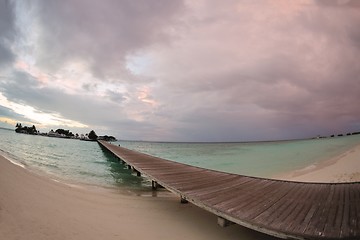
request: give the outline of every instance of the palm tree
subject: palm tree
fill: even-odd
[[[98,137],[94,131],[95,130],[91,130],[89,134],[88,135],[89,139],[93,140],[97,140],[97,136]]]

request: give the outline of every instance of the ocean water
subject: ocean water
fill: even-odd
[[[347,151],[360,143],[360,135],[323,139],[288,141],[241,143],[172,143],[150,142],[120,141],[114,143],[131,149],[167,159],[205,168],[240,174],[262,177],[271,177],[278,174],[306,167],[341,154]],[[105,151],[95,142],[88,142],[84,141],[18,134],[13,131],[0,129],[0,153],[29,169],[50,175],[57,179],[63,180],[67,182],[126,189],[132,191],[150,190],[151,183],[146,178],[138,177],[115,159],[112,155]]]
[[[109,153],[101,149],[97,142],[92,142],[68,139],[46,137],[22,134],[18,134],[13,131],[0,129],[0,152],[8,158],[17,163],[37,172],[46,174],[55,179],[69,183],[78,183],[97,186],[108,187],[118,187],[130,190],[140,190],[152,185],[147,179],[136,177],[123,165]]]
[[[152,155],[195,166],[227,172],[245,175],[270,178],[279,174],[303,168],[312,165],[339,155],[360,144],[360,135],[322,139],[301,140],[287,141],[261,142],[237,143],[168,143],[146,142],[137,142],[121,141],[117,143],[124,147]]]

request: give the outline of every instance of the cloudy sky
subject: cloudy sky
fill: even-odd
[[[65,128],[82,134],[94,129],[97,133],[114,135],[121,139],[179,141],[243,141],[299,138],[350,132],[360,130],[360,1],[338,0],[270,1],[236,0],[155,0],[106,0],[102,1],[72,0],[53,1],[43,0],[20,1],[0,0],[0,126],[12,128],[18,122],[25,124],[35,124],[40,130],[48,131],[52,128]]]

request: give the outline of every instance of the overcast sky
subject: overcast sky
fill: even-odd
[[[72,0],[52,1],[44,0],[14,1],[0,0],[0,126],[12,127],[18,122],[33,124],[43,131],[62,127],[80,133],[86,133],[93,129],[99,134],[111,134],[121,139],[179,141],[239,141],[291,139],[360,131],[360,1],[332,0],[279,1],[229,0],[170,0],[106,0],[102,1]]]

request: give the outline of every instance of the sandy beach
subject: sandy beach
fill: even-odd
[[[342,154],[333,158],[307,167],[303,169],[301,169],[277,176],[274,178],[280,179],[296,181],[313,182],[360,182],[360,145],[357,146]]]
[[[222,228],[216,224],[217,217],[191,204],[180,204],[178,197],[171,195],[164,197],[147,197],[131,196],[104,189],[95,190],[82,187],[70,186],[33,173],[13,164],[0,155],[0,239],[12,240],[17,239],[35,240],[50,239],[56,240],[71,239],[125,239],[202,239],[206,240],[231,239],[274,239],[267,236],[245,228],[235,225],[226,228]]]

